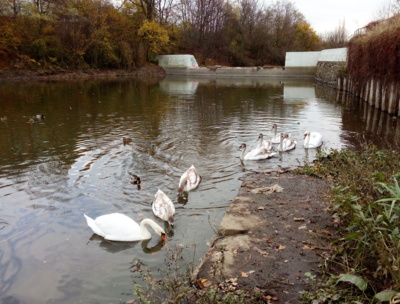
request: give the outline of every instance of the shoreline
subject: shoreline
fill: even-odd
[[[246,175],[235,198],[231,203],[222,220],[218,230],[218,237],[214,239],[211,246],[204,256],[193,275],[197,282],[208,282],[207,287],[199,286],[203,289],[213,288],[218,289],[258,291],[268,303],[301,303],[301,291],[308,291],[314,288],[313,284],[305,274],[319,275],[318,266],[321,258],[328,254],[327,249],[329,245],[328,239],[333,233],[331,215],[325,210],[329,207],[325,200],[329,187],[329,181],[310,177],[305,175],[296,175],[289,172],[252,172]]]
[[[4,70],[0,71],[0,82],[38,81],[59,81],[101,79],[107,79],[128,78],[148,81],[161,80],[167,75],[163,68],[153,64],[148,64],[148,65],[135,69],[130,69],[124,70],[120,69],[116,70],[112,69],[103,70],[99,69],[75,70],[56,70],[48,69],[28,70],[24,69],[18,70]]]

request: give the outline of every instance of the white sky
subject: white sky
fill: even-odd
[[[343,21],[345,22],[345,26],[350,36],[359,28],[362,28],[370,22],[381,18],[383,16],[379,13],[389,6],[389,3],[394,2],[390,0],[292,0],[297,10],[303,14],[307,21],[316,32],[318,34],[324,34],[328,32],[336,30]]]

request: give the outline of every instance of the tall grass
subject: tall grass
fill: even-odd
[[[315,162],[313,167],[308,166],[297,171],[332,179],[331,210],[339,220],[340,233],[333,241],[333,245],[336,250],[331,260],[331,271],[339,267],[341,274],[350,274],[368,283],[362,294],[362,298],[370,297],[371,301],[377,295],[382,295],[381,291],[385,290],[400,291],[400,188],[398,182],[400,175],[400,155],[397,151],[387,150],[380,150],[374,145],[365,145],[361,152],[346,150],[338,151],[333,149],[328,156],[322,156]]]

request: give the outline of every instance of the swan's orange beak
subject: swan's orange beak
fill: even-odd
[[[161,235],[161,239],[164,241],[166,241],[166,236],[163,232]]]

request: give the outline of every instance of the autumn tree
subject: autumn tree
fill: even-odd
[[[309,23],[305,22],[299,22],[296,27],[295,32],[295,38],[296,36],[295,44],[293,47],[292,51],[313,51],[320,50],[321,48],[321,39],[311,27]]]

